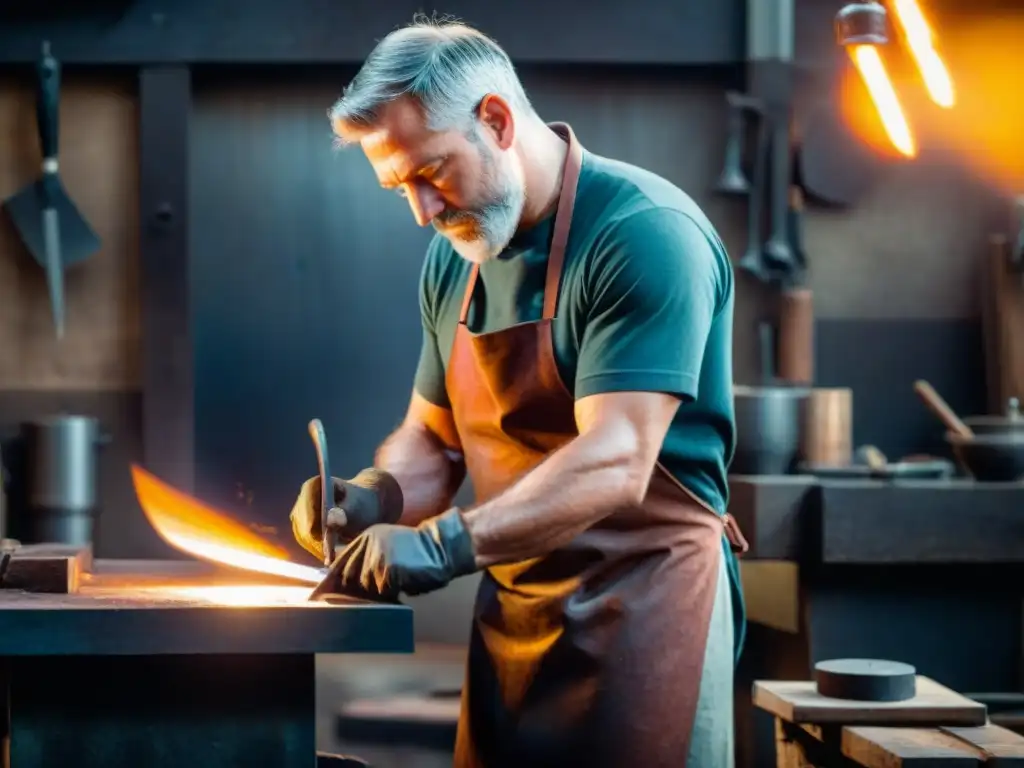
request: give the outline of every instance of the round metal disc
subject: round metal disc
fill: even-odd
[[[819,695],[831,698],[862,701],[891,702],[912,699],[916,694],[916,669],[908,664],[894,661],[871,659],[837,659],[819,662],[815,667],[815,679]]]

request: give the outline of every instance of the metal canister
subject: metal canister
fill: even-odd
[[[57,543],[83,546],[91,543],[95,516],[97,510],[98,450],[105,440],[97,419],[87,416],[61,414],[25,422],[21,426],[25,463],[25,512],[23,541],[35,543]]]

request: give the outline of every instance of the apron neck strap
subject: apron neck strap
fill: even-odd
[[[571,127],[565,123],[553,123],[548,126],[568,142],[568,150],[563,175],[561,189],[554,222],[552,240],[548,258],[542,319],[549,320],[554,319],[558,298],[558,293],[572,219],[577,189],[583,161],[583,151]]]
[[[565,123],[550,123],[549,127],[568,142],[568,149],[554,222],[552,240],[549,252],[546,273],[542,319],[549,320],[554,319],[557,303],[558,293],[572,219],[578,183],[583,161],[583,151],[571,127]],[[460,312],[459,323],[466,324],[475,286],[479,273],[479,264],[474,263],[470,272]]]

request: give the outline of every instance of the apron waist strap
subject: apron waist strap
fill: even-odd
[[[742,532],[739,525],[731,514],[727,514],[723,515],[724,532],[733,552],[738,556],[741,556],[749,550],[749,544]]]

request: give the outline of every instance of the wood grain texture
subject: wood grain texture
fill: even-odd
[[[68,270],[66,277],[67,335],[59,344],[55,338],[43,272],[25,251],[6,215],[0,216],[0,390],[101,390],[138,388],[141,382],[138,280],[136,108],[134,83],[131,78],[84,77],[70,72],[65,74],[60,117],[60,172],[70,196],[102,240],[102,248],[93,258]],[[7,198],[38,176],[40,155],[31,78],[0,77],[0,197]]]
[[[944,733],[954,736],[959,740],[970,745],[982,753],[988,761],[999,768],[1024,768],[1024,736],[1002,727],[990,724],[982,727],[957,727],[949,726],[939,729]]]
[[[987,766],[991,768],[1019,768],[1024,765],[1024,738],[995,724],[968,728],[944,727],[938,729],[922,728],[848,727],[842,730],[842,753],[866,768],[902,768],[952,766]]]
[[[866,727],[843,728],[842,735],[842,753],[864,768],[912,768],[922,766],[971,768],[982,764],[971,748],[954,737],[934,729]]]
[[[787,722],[798,723],[858,725],[856,724],[908,724],[913,723],[975,726],[986,724],[987,708],[924,676],[917,676],[917,695],[912,699],[900,702],[858,702],[826,698],[818,694],[814,681],[755,681],[753,699],[756,706]]]

